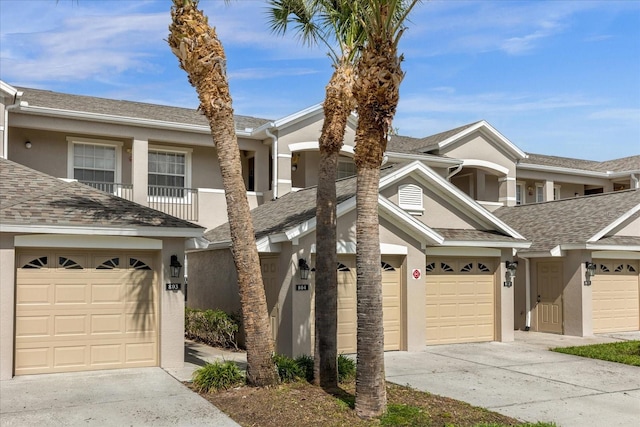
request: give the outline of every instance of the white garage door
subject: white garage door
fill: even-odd
[[[639,309],[640,305],[639,290],[639,266],[637,260],[594,260],[597,266],[596,274],[592,279],[593,317],[593,329],[594,333],[630,331],[636,331],[640,329],[640,318]]]
[[[357,346],[357,310],[355,257],[341,257],[338,269],[338,353],[355,353]],[[401,307],[400,288],[401,278],[400,274],[401,264],[399,260],[383,259],[382,267],[384,343],[385,351],[400,350],[401,330]]]
[[[489,259],[473,259],[431,258],[427,259],[426,272],[426,341],[427,345],[438,344],[490,341],[494,340],[494,314],[495,310],[494,293],[495,282],[494,277],[497,262]]]
[[[18,253],[15,346],[15,375],[153,366],[158,366],[157,281],[152,255],[148,253],[82,252],[41,250]]]

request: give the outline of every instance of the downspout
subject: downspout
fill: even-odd
[[[630,176],[632,181],[634,182],[633,188],[637,190],[638,189],[640,189],[640,187],[639,178],[635,175],[637,174],[632,173]]]
[[[18,92],[14,95],[14,99],[12,104],[4,108],[4,118],[3,127],[4,125],[3,134],[3,142],[2,140],[3,148],[3,158],[8,159],[8,140],[9,122],[8,124],[9,118],[9,111],[18,108],[20,105],[20,98],[23,94],[22,92]]]
[[[462,163],[457,166],[456,167],[453,171],[449,172],[445,179],[449,182],[451,178],[462,170],[463,166],[463,164]]]
[[[272,199],[274,200],[278,198],[278,139],[275,135],[271,133],[269,129],[265,129],[266,135],[272,139],[272,165],[273,163],[272,172],[273,176],[272,177]],[[273,127],[275,127],[274,123],[269,124]]]

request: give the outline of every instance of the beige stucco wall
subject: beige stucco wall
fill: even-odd
[[[514,341],[514,307],[515,283],[510,287],[503,286],[506,279],[506,261],[514,261],[511,249],[502,249],[500,262],[496,272],[496,327],[496,341],[505,342],[510,342]],[[519,272],[522,276],[522,271],[516,271],[516,280]]]
[[[587,336],[593,334],[592,319],[592,290],[591,286],[584,286],[585,274],[584,261],[591,261],[590,253],[587,251],[574,251],[568,251],[564,258],[563,273],[564,278],[563,307],[564,335]]]
[[[621,228],[614,230],[613,234],[620,236],[633,236],[640,237],[640,217],[633,220],[630,220],[628,224],[623,224]]]
[[[0,233],[0,380],[7,380],[12,378],[13,372],[14,336],[14,320],[15,282],[15,260],[14,235],[7,233]]]
[[[188,269],[188,282],[187,307],[198,309],[220,309],[229,313],[234,313],[240,311],[240,302],[237,283],[237,275],[232,255],[230,249],[222,249],[218,250],[191,252],[187,253]]]
[[[446,154],[448,157],[462,159],[470,159],[483,160],[489,162],[494,163],[509,169],[509,176],[515,176],[515,167],[514,158],[499,147],[499,144],[490,142],[487,138],[479,132],[475,132],[458,141],[445,149],[441,154]]]

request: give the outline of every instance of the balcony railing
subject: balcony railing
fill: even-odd
[[[148,203],[149,207],[153,208],[179,218],[191,221],[198,221],[198,190],[196,189],[156,186],[148,186]]]
[[[149,207],[179,218],[190,221],[198,221],[198,190],[196,189],[156,186],[148,186],[148,193],[147,203]],[[133,185],[129,184],[98,182],[82,182],[85,184],[97,189],[117,196],[130,201],[134,201],[133,194]]]

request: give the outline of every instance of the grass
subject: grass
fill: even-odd
[[[553,348],[552,351],[579,356],[626,364],[634,366],[640,366],[640,341],[626,341],[620,342],[583,346]]]

